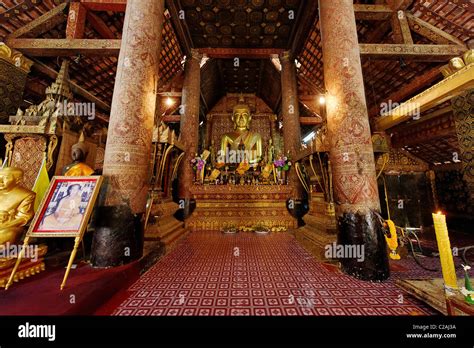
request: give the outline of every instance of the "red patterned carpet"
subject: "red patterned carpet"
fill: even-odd
[[[235,235],[224,235],[213,232],[200,232],[190,234],[179,246],[155,265],[128,289],[125,300],[113,311],[113,315],[153,315],[157,316],[194,315],[419,315],[434,314],[429,308],[402,293],[391,281],[380,283],[363,282],[342,274],[337,270],[317,262],[288,234],[276,234],[261,236],[249,233],[242,233]]]

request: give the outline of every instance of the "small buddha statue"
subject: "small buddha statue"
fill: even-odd
[[[274,148],[272,141],[272,140],[270,137],[269,141],[267,153],[267,157],[268,157],[267,163],[273,163],[275,151]]]
[[[234,107],[233,111],[232,120],[234,124],[234,131],[223,136],[221,140],[221,155],[224,156],[230,151],[240,151],[244,150],[248,159],[248,163],[252,164],[256,164],[261,160],[263,152],[261,135],[258,133],[250,131],[251,114],[248,105],[244,104],[242,97],[239,104]]]
[[[34,215],[34,205],[36,194],[32,191],[22,187],[20,183],[23,178],[23,171],[17,168],[7,167],[0,169],[0,246],[7,243],[14,244],[18,243],[23,231],[23,227],[31,220]]]
[[[89,176],[93,174],[94,170],[85,163],[88,152],[87,146],[84,141],[84,134],[82,133],[80,137],[79,142],[72,146],[71,151],[71,155],[73,162],[70,164],[64,167],[63,172],[63,176]]]
[[[470,39],[467,44],[469,50],[464,53],[463,58],[466,65],[468,65],[474,63],[474,39]]]

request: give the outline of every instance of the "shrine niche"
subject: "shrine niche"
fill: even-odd
[[[234,124],[232,120],[232,114],[235,106],[239,104],[244,104],[248,105],[251,116],[250,126],[252,131],[260,134],[265,151],[271,139],[273,144],[281,144],[277,126],[276,117],[271,108],[260,98],[252,94],[235,94],[229,93],[217,103],[215,107],[211,109],[208,114],[207,139],[206,148],[209,147],[210,151],[217,153],[220,149],[221,141],[224,135],[234,131]],[[283,148],[278,147],[276,152],[280,153]]]
[[[63,60],[61,69],[55,81],[45,91],[45,99],[37,105],[31,105],[24,111],[19,108],[14,115],[9,116],[10,125],[0,125],[0,132],[5,134],[6,146],[5,157],[9,166],[14,166],[24,171],[22,183],[27,189],[32,189],[42,164],[46,159],[46,167],[49,173],[53,175],[60,174],[64,166],[70,162],[71,147],[78,141],[80,131],[90,132],[93,127],[88,125],[88,120],[81,115],[69,114],[65,108],[73,102],[73,96],[69,84],[69,61]],[[97,142],[93,139],[87,138],[86,143],[89,151],[87,162],[91,167],[95,167]]]

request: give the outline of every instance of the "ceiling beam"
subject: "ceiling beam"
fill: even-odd
[[[28,38],[37,37],[46,32],[52,29],[58,25],[62,23],[66,22],[68,17],[66,13],[66,9],[69,4],[67,3],[63,3],[30,22],[12,33],[7,37],[9,38],[30,37]]]
[[[300,7],[298,10],[298,17],[296,20],[297,25],[295,25],[292,31],[290,39],[291,47],[289,47],[290,51],[295,57],[298,56],[301,51],[302,50],[307,39],[307,34],[315,24],[314,22],[316,17],[318,13],[318,1],[310,0],[306,1],[301,1]]]
[[[164,117],[163,115],[162,121],[166,123],[180,123],[181,121],[181,116],[179,115],[165,115]]]
[[[66,39],[80,39],[84,37],[85,26],[86,22],[87,8],[79,2],[73,2],[70,4],[66,32]]]
[[[466,51],[467,48],[463,41],[460,40],[453,35],[449,34],[444,31],[421,19],[416,17],[409,13],[405,14],[411,29],[415,32],[435,43],[445,45],[452,44],[462,46]]]
[[[398,90],[390,95],[386,98],[383,99],[387,101],[391,101],[394,103],[398,103],[404,100],[428,85],[429,85],[438,79],[441,75],[439,68],[434,68],[429,70],[423,74],[414,78],[409,84],[401,86]],[[370,109],[369,114],[370,117],[378,116],[382,109],[378,106],[375,106]]]
[[[469,89],[474,88],[474,64],[470,64],[431,87],[390,111],[380,116],[375,122],[376,130],[383,131],[414,118],[415,115],[419,115],[423,112],[443,103],[458,95],[464,91]]]
[[[121,12],[125,12],[126,8],[127,0],[80,0],[81,3],[90,10],[97,11],[104,11]]]
[[[235,58],[246,58],[263,59],[272,57],[277,56],[284,52],[284,49],[268,48],[199,48],[198,50],[201,54],[205,55],[210,58],[232,59]]]
[[[191,56],[191,49],[194,47],[192,41],[186,22],[180,15],[180,10],[179,6],[178,1],[172,0],[166,0],[166,7],[169,11],[171,22],[175,30],[175,32],[183,50],[184,54],[187,56]]]
[[[110,112],[111,108],[109,104],[105,102],[74,82],[70,80],[69,82],[72,93],[79,95],[90,102],[95,103],[97,107],[106,112]],[[57,78],[58,72],[53,69],[47,65],[33,58],[34,63],[33,68],[44,75],[47,76],[53,80]]]
[[[16,49],[29,56],[47,56],[51,57],[62,56],[72,56],[80,54],[86,56],[90,55],[105,56],[118,56],[121,44],[121,39],[114,40],[94,39],[7,39],[6,44],[10,47]]]
[[[451,59],[451,58],[461,56],[465,51],[462,46],[454,45],[438,45],[416,44],[412,45],[404,44],[359,44],[360,52],[363,57],[368,57],[376,59],[397,60],[401,58],[420,61],[445,62]]]
[[[100,34],[103,39],[116,39],[115,35],[106,23],[97,15],[92,12],[89,11],[87,14],[87,20],[88,22],[96,32]]]
[[[394,12],[389,6],[385,5],[372,5],[358,4],[354,4],[354,9],[356,20],[379,20],[377,21],[389,20]]]
[[[414,43],[411,33],[410,27],[407,20],[406,12],[402,11],[398,11],[392,15],[391,21],[392,23],[392,31],[393,39],[394,43],[399,44],[404,44],[413,45]]]
[[[323,122],[322,118],[314,117],[301,117],[299,118],[301,126],[302,125],[308,126],[312,126],[321,125]]]

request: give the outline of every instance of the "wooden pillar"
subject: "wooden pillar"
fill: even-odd
[[[180,167],[179,176],[179,195],[180,199],[184,200],[187,208],[191,197],[189,189],[193,184],[195,175],[191,165],[191,161],[198,151],[199,133],[200,90],[200,64],[202,56],[199,52],[193,49],[190,57],[186,60],[185,71],[185,76],[182,93],[182,102],[181,109],[183,113],[180,125],[180,141],[184,144],[185,150],[185,154]],[[187,210],[185,207],[185,216],[187,216]]]
[[[474,208],[474,120],[473,116],[474,104],[474,89],[472,89],[459,96],[452,99],[452,106],[455,119],[456,132],[457,134],[460,151],[459,157],[462,161],[463,174],[463,178],[467,185],[469,190],[470,204],[471,213]]]
[[[327,92],[327,115],[328,137],[330,141],[330,154],[333,172],[333,179],[338,227],[338,244],[346,246],[362,245],[364,249],[363,257],[358,259],[346,253],[345,257],[340,259],[344,272],[364,280],[382,280],[390,276],[385,242],[381,224],[376,214],[380,212],[380,205],[376,177],[374,156],[365,95],[355,17],[352,0],[339,0],[337,1],[320,1],[320,17],[322,37],[325,81]]]
[[[291,158],[295,158],[301,147],[301,132],[299,116],[299,106],[297,85],[296,68],[294,59],[288,51],[279,56],[282,68],[281,73],[282,95],[282,113],[283,127],[284,149],[285,155],[289,154]],[[292,168],[289,173],[289,184],[295,189],[295,199],[299,201],[302,197],[302,185],[298,178],[298,177],[294,168]]]
[[[143,251],[143,220],[147,199],[149,179],[149,170],[155,109],[162,30],[164,18],[164,0],[127,1],[123,33],[113,97],[103,172],[106,180],[104,199],[97,211],[97,224],[92,249],[92,262],[94,266],[101,267],[114,266],[140,258]]]

